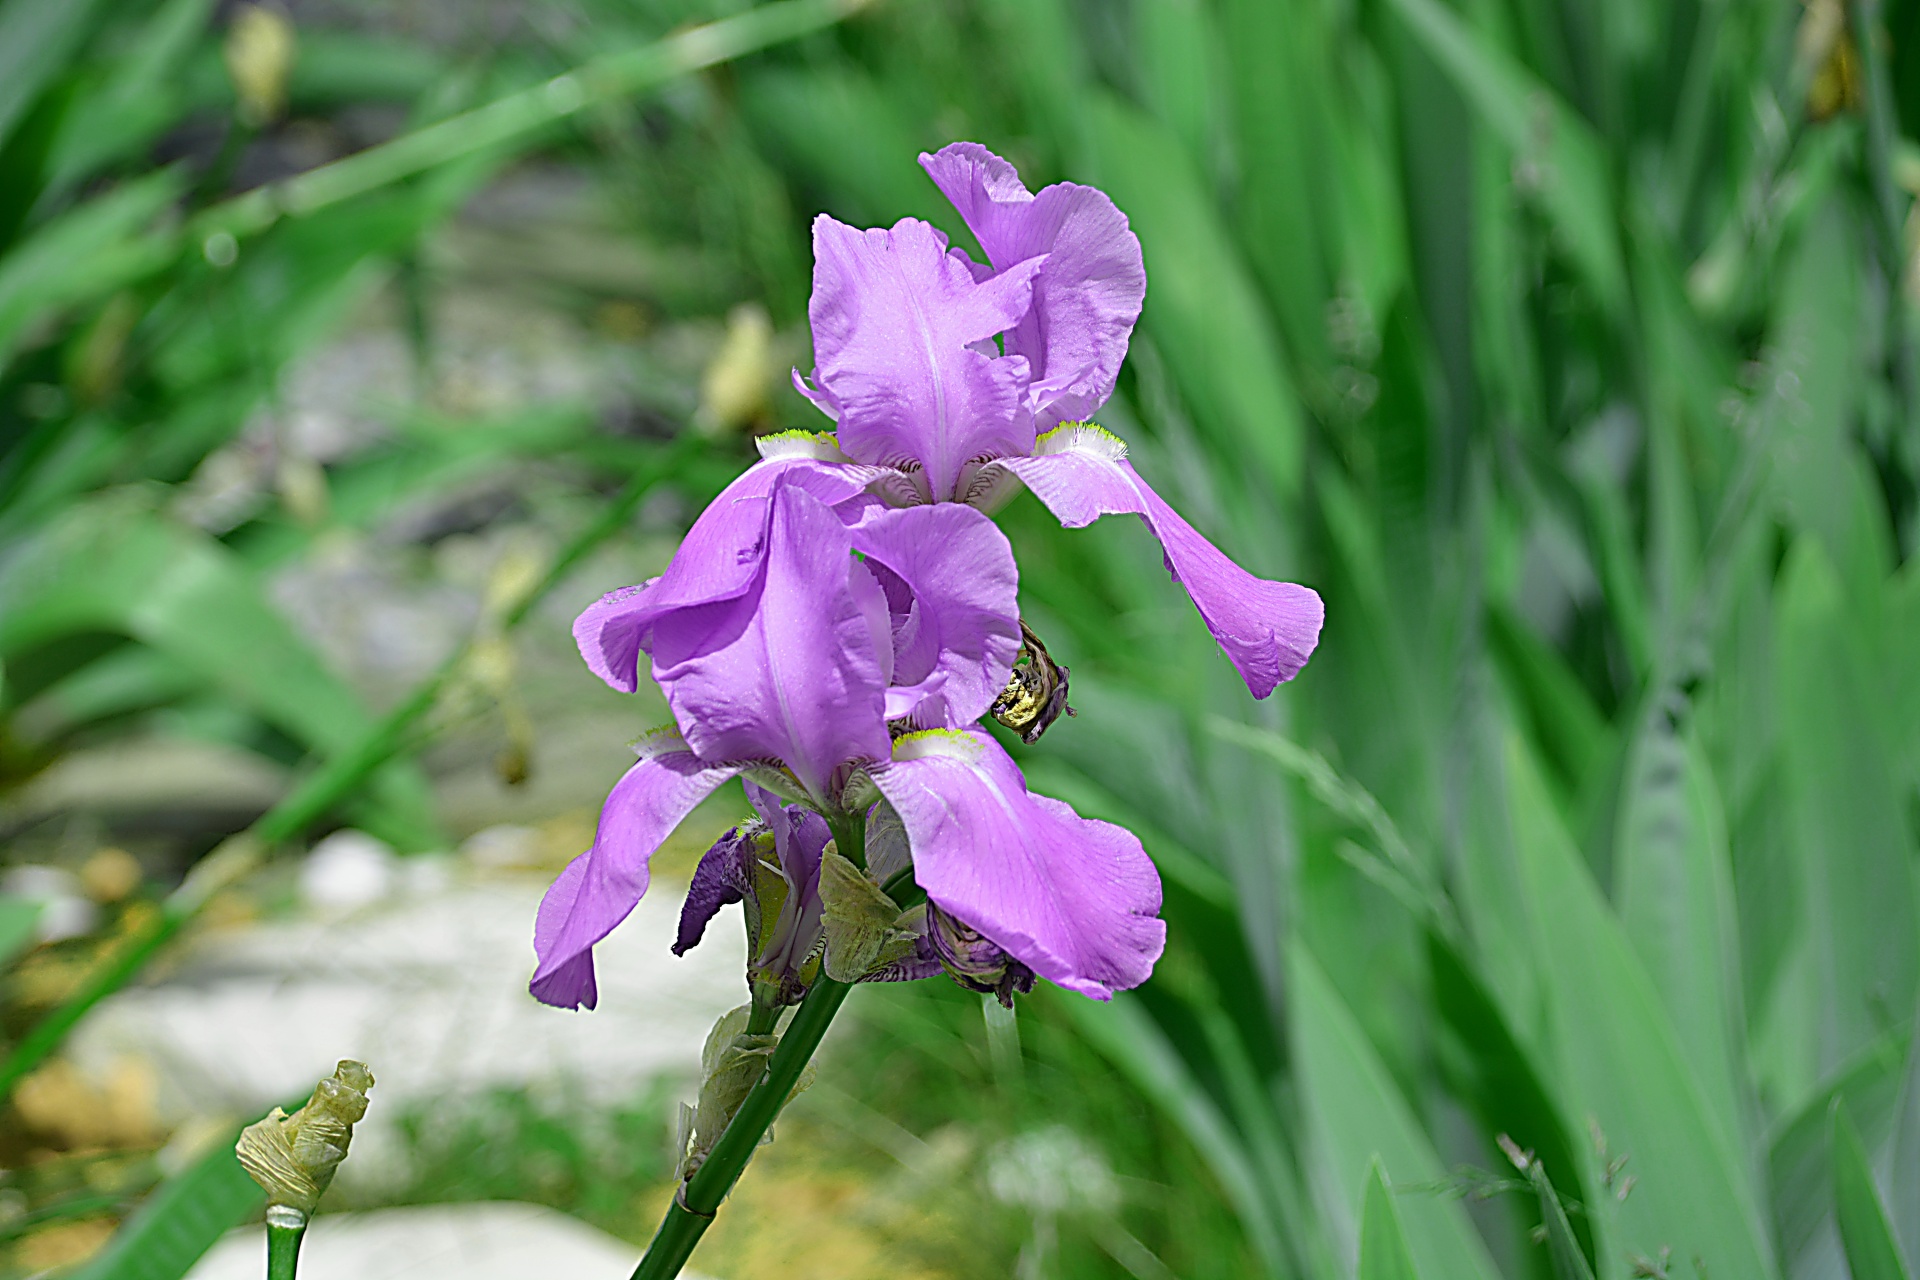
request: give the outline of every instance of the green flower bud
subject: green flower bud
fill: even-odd
[[[243,1131],[234,1149],[247,1173],[267,1192],[269,1205],[293,1209],[302,1215],[311,1214],[347,1153],[353,1126],[365,1115],[374,1078],[364,1063],[342,1059],[332,1077],[320,1082],[308,1102],[290,1117],[279,1107]]]

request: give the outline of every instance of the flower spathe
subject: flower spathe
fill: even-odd
[[[803,467],[774,469],[771,483],[750,486],[751,501],[725,514],[755,535],[742,561],[714,555],[672,582],[680,599],[649,610],[631,636],[652,653],[654,671],[682,732],[653,735],[607,801],[593,846],[556,879],[538,914],[533,994],[550,1004],[591,1007],[597,997],[590,950],[628,914],[648,887],[647,859],[686,814],[723,782],[742,773],[821,813],[865,809],[859,781],[894,799],[919,880],[934,900],[1036,971],[1096,996],[1143,979],[1159,949],[1158,921],[1113,931],[1113,921],[1152,916],[1159,906],[1159,884],[1137,840],[1114,827],[1081,819],[1065,806],[1028,795],[1015,767],[989,738],[961,731],[971,764],[933,763],[931,748],[896,745],[888,721],[959,732],[977,720],[1007,683],[1019,645],[1017,573],[1007,541],[987,516],[957,503],[894,509],[855,494],[829,506]],[[1006,842],[1021,887],[1046,886],[1038,916],[1014,909],[986,878],[936,872],[969,861],[995,840]],[[957,824],[927,818],[943,794],[973,818]],[[718,867],[701,893],[725,887]],[[1095,868],[1093,880],[1073,888],[1082,867]],[[1110,877],[1104,868],[1122,863],[1129,874]]]

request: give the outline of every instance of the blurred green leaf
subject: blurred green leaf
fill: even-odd
[[[1368,1168],[1361,1221],[1358,1274],[1360,1280],[1419,1280],[1393,1200],[1393,1194],[1386,1184],[1380,1163],[1376,1159]]]
[[[171,238],[149,231],[155,216],[178,196],[182,188],[181,176],[165,169],[128,182],[41,226],[0,259],[0,363],[9,355],[24,329],[50,312],[105,295],[165,265],[177,251]]]
[[[226,1233],[264,1204],[264,1193],[240,1165],[232,1147],[238,1128],[213,1141],[206,1153],[162,1183],[120,1228],[103,1251],[70,1274],[70,1280],[179,1280]]]
[[[1445,1169],[1427,1137],[1314,957],[1298,944],[1287,953],[1294,998],[1293,1050],[1299,1063],[1309,1125],[1315,1135],[1314,1150],[1345,1220],[1337,1228],[1350,1239],[1358,1228],[1370,1170],[1376,1162],[1391,1185],[1404,1189],[1397,1208],[1417,1274],[1432,1280],[1448,1277],[1490,1280],[1500,1274],[1457,1199],[1447,1193]]]
[[[1288,1274],[1284,1261],[1288,1247],[1299,1247],[1297,1239],[1283,1244],[1288,1229],[1305,1223],[1289,1223],[1277,1211],[1238,1132],[1198,1083],[1152,1019],[1138,1006],[1136,997],[1121,994],[1104,1006],[1073,998],[1061,1000],[1083,1035],[1188,1136],[1233,1204],[1249,1238],[1272,1276]]]
[[[1860,609],[1849,601],[1833,564],[1816,539],[1797,539],[1781,572],[1777,616],[1777,703],[1790,834],[1801,892],[1818,1030],[1816,1069],[1822,1075],[1876,1039],[1885,1025],[1908,1016],[1914,1005],[1920,972],[1920,920],[1916,919],[1912,839],[1873,712],[1877,682],[1864,657]]]
[[[1663,1246],[1702,1259],[1712,1274],[1764,1276],[1775,1272],[1756,1194],[1739,1151],[1740,1134],[1724,1128],[1725,1117],[1691,1067],[1663,1001],[1556,815],[1536,766],[1519,740],[1509,737],[1505,768],[1509,815],[1551,1023],[1548,1058],[1565,1111],[1589,1118],[1606,1147],[1603,1162],[1625,1155],[1636,1181],[1614,1214],[1620,1251],[1654,1258]]]
[[[87,34],[98,0],[7,0],[0,8],[0,143],[4,141],[35,98],[65,67],[68,59]]]
[[[1863,1146],[1843,1100],[1836,1100],[1832,1109],[1831,1129],[1833,1146],[1835,1211],[1852,1280],[1906,1280],[1909,1274],[1896,1243]]]
[[[1485,126],[1507,145],[1523,186],[1533,188],[1565,241],[1569,255],[1582,270],[1603,306],[1618,316],[1626,304],[1626,276],[1613,216],[1614,205],[1605,152],[1587,125],[1558,98],[1436,0],[1392,0],[1410,30],[1477,111]]]
[[[1613,898],[1627,935],[1663,999],[1695,1078],[1715,1112],[1716,1126],[1734,1142],[1744,1130],[1747,1107],[1741,1057],[1745,1039],[1740,1019],[1737,928],[1723,814],[1711,769],[1702,752],[1678,731],[1673,719],[1677,710],[1663,701],[1646,709],[1627,764],[1616,831]]]
[[[1882,1137],[1892,1131],[1902,1089],[1902,1063],[1898,1045],[1882,1039],[1834,1075],[1830,1083],[1793,1114],[1779,1121],[1770,1145],[1768,1171],[1776,1226],[1785,1260],[1797,1273],[1808,1250],[1820,1241],[1822,1228],[1831,1221],[1834,1194],[1833,1113],[1843,1104],[1871,1136]]]
[[[1263,478],[1283,499],[1297,493],[1302,481],[1304,422],[1273,329],[1190,160],[1164,127],[1107,95],[1088,104],[1095,180],[1123,207],[1142,243],[1151,284],[1141,323],[1163,352],[1202,429],[1223,457],[1258,467]]]
[[[37,929],[45,904],[38,899],[8,894],[0,896],[0,965],[9,963],[37,942]]]
[[[342,751],[360,740],[372,723],[352,692],[327,671],[275,610],[231,551],[198,531],[152,511],[145,494],[112,493],[75,508],[0,568],[0,652],[13,654],[82,633],[103,631],[132,637],[172,657],[322,755]],[[438,830],[422,778],[411,768],[389,766],[372,785],[380,807],[371,817],[378,834],[408,849],[438,844]]]

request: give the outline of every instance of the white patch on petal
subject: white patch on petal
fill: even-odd
[[[867,491],[893,509],[901,509],[929,504],[931,500],[924,473],[918,470],[908,471],[889,468],[873,467],[868,469],[876,477],[867,484]]]
[[[796,429],[755,438],[755,445],[763,460],[777,460],[797,457],[837,463],[852,463],[839,449],[836,434],[829,432],[814,432],[801,429]]]
[[[1078,453],[1095,455],[1113,463],[1126,459],[1128,450],[1125,442],[1095,423],[1081,422],[1063,424],[1037,437],[1033,452],[1034,457],[1067,453]]]
[[[979,759],[983,751],[982,743],[967,731],[948,729],[928,729],[905,734],[894,741],[892,755],[894,762],[900,762],[935,757],[955,758],[971,765]]]
[[[648,731],[630,744],[639,759],[646,760],[677,753],[690,753],[690,749],[678,729],[672,725]]]
[[[997,460],[989,460],[979,466],[968,475],[963,475],[961,501],[988,515],[994,514],[1016,495],[1023,488],[1017,476]]]

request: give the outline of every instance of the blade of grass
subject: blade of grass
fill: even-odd
[[[1061,1001],[1081,1033],[1184,1132],[1206,1162],[1238,1215],[1252,1245],[1272,1277],[1299,1273],[1297,1265],[1286,1265],[1290,1252],[1301,1242],[1286,1238],[1287,1223],[1271,1204],[1241,1138],[1135,998],[1123,994],[1104,1007],[1075,998]]]
[[[1358,1271],[1359,1280],[1419,1280],[1403,1229],[1393,1202],[1393,1194],[1387,1186],[1378,1158],[1369,1165],[1361,1221]]]
[[[410,744],[416,724],[434,705],[442,688],[467,659],[464,645],[351,748],[329,759],[248,829],[230,838],[199,862],[145,933],[122,946],[111,964],[88,977],[79,990],[46,1015],[0,1061],[0,1098],[9,1095],[20,1079],[46,1059],[92,1007],[130,981],[200,910],[215,893],[250,874],[282,843],[349,796],[372,772]],[[502,630],[515,628],[582,558],[625,524],[654,484],[673,478],[689,459],[704,451],[704,441],[686,433],[656,468],[638,475],[556,557],[539,580],[499,619]]]
[[[540,84],[280,182],[268,184],[206,210],[190,224],[188,235],[194,243],[221,232],[237,237],[259,233],[283,216],[302,216],[459,159],[529,137],[601,103],[624,98],[682,76],[828,27],[863,9],[872,0],[778,0],[725,19],[694,27],[651,44],[598,58]]]
[[[1499,1273],[1459,1202],[1444,1192],[1445,1170],[1430,1141],[1319,964],[1303,945],[1296,943],[1287,952],[1293,999],[1293,1038],[1309,1124],[1316,1137],[1314,1151],[1338,1197],[1339,1228],[1350,1242],[1358,1227],[1367,1171],[1376,1160],[1394,1186],[1421,1188],[1421,1195],[1404,1195],[1398,1208],[1411,1256],[1425,1280],[1495,1280]]]
[[[236,1126],[210,1142],[205,1154],[160,1185],[113,1236],[104,1250],[69,1274],[69,1280],[180,1280],[220,1237],[264,1203],[264,1193],[241,1166],[232,1148],[240,1128]]]
[[[1908,1280],[1909,1272],[1899,1251],[1858,1132],[1842,1099],[1836,1099],[1831,1116],[1835,1212],[1852,1280]]]
[[[1614,1213],[1622,1253],[1656,1258],[1664,1246],[1686,1257],[1698,1255],[1713,1275],[1768,1276],[1776,1272],[1754,1189],[1738,1147],[1692,1071],[1664,1003],[1561,823],[1533,761],[1516,735],[1508,734],[1505,769],[1509,821],[1548,1014],[1547,1060],[1567,1114],[1589,1117],[1608,1154],[1594,1157],[1602,1164],[1625,1155],[1637,1181]]]

